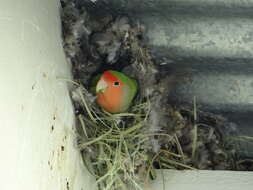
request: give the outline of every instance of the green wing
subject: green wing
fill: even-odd
[[[121,73],[117,71],[112,70],[108,71],[110,72],[114,75],[118,77],[121,81],[127,85],[128,86],[124,88],[125,93],[124,94],[122,109],[124,110],[128,108],[130,105],[137,92],[138,88],[138,86],[137,81],[128,77],[122,73]]]

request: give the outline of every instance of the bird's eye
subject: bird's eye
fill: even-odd
[[[112,84],[115,86],[119,86],[121,84],[117,81]]]

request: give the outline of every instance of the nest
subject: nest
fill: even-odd
[[[141,189],[149,187],[149,181],[156,179],[156,169],[211,169],[234,170],[252,170],[252,160],[237,160],[235,152],[231,147],[231,143],[226,143],[221,131],[228,123],[225,118],[198,110],[195,98],[191,108],[176,108],[167,103],[168,86],[174,81],[169,77],[161,77],[155,61],[150,54],[144,38],[145,27],[138,22],[124,15],[113,15],[108,11],[102,12],[98,15],[93,15],[89,10],[89,6],[84,7],[76,4],[75,1],[62,1],[63,8],[62,12],[64,47],[68,60],[71,65],[75,82],[71,92],[77,120],[77,140],[85,165],[90,173],[97,179],[97,183],[100,189]],[[121,71],[133,78],[137,79],[140,88],[138,94],[127,113],[111,114],[99,108],[95,100],[95,96],[89,92],[91,77],[108,69],[113,69]]]

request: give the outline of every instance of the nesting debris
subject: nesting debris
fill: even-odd
[[[100,189],[128,189],[128,185],[136,190],[146,186],[149,179],[155,179],[155,168],[172,169],[211,169],[234,170],[252,170],[253,165],[252,160],[245,160],[237,161],[235,151],[224,141],[224,137],[220,131],[230,125],[226,119],[212,114],[201,112],[194,102],[191,109],[185,107],[175,108],[168,104],[167,98],[173,79],[169,76],[161,77],[155,61],[150,55],[148,47],[145,46],[145,40],[143,36],[146,27],[126,16],[115,16],[108,11],[104,11],[94,15],[86,10],[85,6],[77,5],[74,0],[64,1],[62,11],[64,46],[67,57],[72,65],[73,75],[77,84],[76,89],[72,91],[72,97],[75,109],[79,137],[78,143],[87,167],[96,178]],[[88,92],[90,80],[93,76],[108,69],[113,69],[121,71],[132,78],[137,79],[140,87],[139,94],[134,103],[127,113],[113,115],[106,112],[97,107],[94,95]]]

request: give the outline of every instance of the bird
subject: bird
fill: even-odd
[[[107,70],[101,74],[97,75],[94,79],[96,85],[95,86],[96,101],[99,106],[108,112],[113,113],[121,113],[127,111],[137,93],[138,86],[137,81],[131,78],[130,78],[124,74],[115,70]]]

